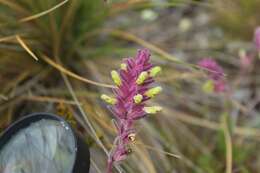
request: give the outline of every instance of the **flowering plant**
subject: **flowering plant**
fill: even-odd
[[[221,66],[214,60],[210,58],[204,58],[198,62],[198,65],[204,69],[206,69],[208,73],[208,78],[210,79],[206,84],[204,87],[206,86],[208,89],[208,86],[212,86],[213,87],[212,90],[214,90],[216,92],[222,92],[226,90],[227,88],[226,84],[225,83],[224,76],[224,72]]]
[[[112,170],[113,164],[124,160],[131,151],[129,144],[135,140],[135,135],[134,122],[142,118],[147,114],[154,114],[163,109],[159,106],[146,106],[146,101],[152,98],[158,94],[163,89],[159,86],[152,86],[154,82],[154,78],[162,69],[158,66],[153,66],[150,62],[150,54],[148,50],[144,49],[143,50],[139,50],[135,58],[128,58],[124,60],[119,71],[111,70],[111,75],[116,87],[113,91],[115,96],[111,97],[104,94],[100,97],[109,104],[108,108],[113,114],[115,118],[115,123],[117,131],[117,136],[114,141],[114,147],[111,151],[108,160],[107,173],[110,173]]]

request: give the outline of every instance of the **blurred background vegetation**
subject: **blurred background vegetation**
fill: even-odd
[[[165,90],[156,100],[157,104],[165,108],[163,112],[155,116],[148,117],[136,125],[139,130],[136,141],[132,146],[133,152],[122,166],[123,171],[131,173],[137,172],[150,173],[223,173],[253,173],[260,172],[260,118],[259,114],[260,104],[258,74],[258,59],[247,72],[242,71],[238,54],[240,49],[253,50],[254,46],[252,42],[254,29],[260,24],[259,0],[113,0],[104,1],[100,0],[0,0],[0,126],[2,131],[15,120],[31,112],[54,112],[67,119],[85,139],[91,147],[91,172],[104,172],[106,161],[106,155],[100,146],[96,144],[95,136],[110,150],[115,134],[115,129],[111,120],[111,115],[99,98],[100,93],[110,93],[111,81],[109,77],[110,70],[117,68],[124,57],[133,56],[138,48],[146,47],[151,50],[153,63],[163,67],[163,72],[158,80]],[[204,72],[193,66],[203,57],[213,57],[223,66],[231,92],[223,94],[207,93],[201,89],[203,84],[206,80]],[[95,135],[89,130],[88,119],[95,129]],[[173,157],[177,154],[180,158]]]

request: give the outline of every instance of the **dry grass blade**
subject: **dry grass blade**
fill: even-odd
[[[157,149],[154,147],[147,145],[146,145],[142,143],[139,142],[135,144],[140,145],[141,145],[150,150],[152,150],[156,152],[170,156],[178,159],[181,159],[181,156],[179,155],[168,152],[161,150]]]
[[[58,70],[69,76],[81,81],[98,86],[110,88],[114,88],[114,86],[113,85],[105,84],[93,81],[80,76],[66,69],[60,65],[56,63],[46,56],[44,56],[46,55],[42,56],[42,59],[50,65],[57,69]]]
[[[10,35],[12,36],[8,36],[0,38],[0,42],[4,42],[12,40],[16,38],[16,35]]]
[[[21,38],[19,35],[16,35],[15,37],[18,42],[31,56],[37,61],[38,61],[38,58],[37,57],[30,49]]]
[[[62,6],[70,0],[65,0],[60,3],[49,9],[37,14],[23,18],[18,21],[20,22],[26,22],[36,19],[49,13],[53,11]]]
[[[222,123],[225,141],[226,149],[226,173],[232,173],[232,141],[230,133],[228,128],[228,124],[227,120],[225,116],[221,117],[223,118]]]
[[[82,107],[81,106],[79,101],[72,87],[72,86],[69,81],[66,75],[61,71],[61,74],[68,89],[71,94],[71,95],[73,99],[76,103],[85,121],[89,127],[91,131],[93,136],[96,141],[104,151],[108,156],[108,151],[100,140],[96,132],[96,131],[90,122]]]
[[[98,167],[94,160],[91,158],[90,159],[91,163],[95,169],[98,173],[102,173],[102,172]]]
[[[178,120],[179,120],[188,124],[189,124],[205,128],[217,131],[221,130],[222,128],[221,124],[208,120],[192,116],[189,115],[184,113],[181,113],[177,111],[168,111],[165,109],[168,115],[170,115]],[[259,130],[255,128],[236,127],[235,127],[234,128],[234,134],[245,137],[250,137],[254,139],[258,140],[260,136],[260,130]]]
[[[117,36],[125,39],[128,40],[135,42],[155,52],[169,60],[179,63],[184,64],[182,63],[186,64],[185,63],[181,61],[177,58],[171,55],[165,51],[158,47],[142,39],[141,39],[134,35],[128,32],[123,31],[115,29],[113,30],[108,30],[104,30],[110,33],[115,36]]]
[[[3,100],[7,101],[8,99],[8,97],[4,95],[0,94],[0,98]]]
[[[60,98],[56,98],[44,96],[25,96],[24,99],[26,100],[30,100],[42,102],[46,102],[59,103],[63,103],[67,104],[76,105],[76,103],[75,102],[71,100],[67,100]]]
[[[140,145],[140,147],[135,146],[133,149],[135,151],[135,155],[139,158],[142,158],[142,164],[136,164],[136,165],[140,170],[142,172],[146,172],[143,170],[145,170],[150,173],[156,173],[155,165],[153,163],[151,157],[149,157],[149,153],[147,149],[143,146]]]

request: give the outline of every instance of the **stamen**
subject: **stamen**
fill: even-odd
[[[104,94],[102,94],[101,97],[101,99],[108,103],[112,105],[116,104],[117,100],[114,98],[108,96]]]
[[[127,69],[127,64],[123,63],[120,65],[120,67],[121,69],[126,71]]]
[[[156,95],[159,94],[162,90],[163,89],[159,86],[157,87],[155,87],[150,89],[143,94],[147,96],[151,98],[152,98]]]
[[[113,70],[112,72],[111,70],[111,76],[114,82],[117,86],[120,86],[122,82],[120,76],[117,71]]]
[[[155,77],[157,74],[161,72],[161,67],[157,66],[153,67],[149,72],[151,72],[148,74],[152,77]]]
[[[144,109],[143,109],[146,113],[150,114],[154,114],[162,110],[162,107],[158,106],[154,106],[150,107],[144,107]]]
[[[148,72],[144,71],[142,72],[141,72],[136,81],[137,84],[139,85],[143,84],[143,83],[148,77]]]

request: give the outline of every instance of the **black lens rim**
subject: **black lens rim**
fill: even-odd
[[[90,162],[90,155],[89,148],[82,138],[75,131],[63,118],[57,115],[51,113],[39,112],[40,113],[36,113],[30,114],[22,118],[15,122],[6,129],[0,136],[0,152],[7,142],[11,139],[11,137],[17,133],[18,131],[27,127],[31,124],[35,122],[39,121],[43,119],[49,119],[62,122],[71,129],[75,143],[76,149],[76,156],[74,162],[73,169],[73,173],[85,173],[89,172]]]

